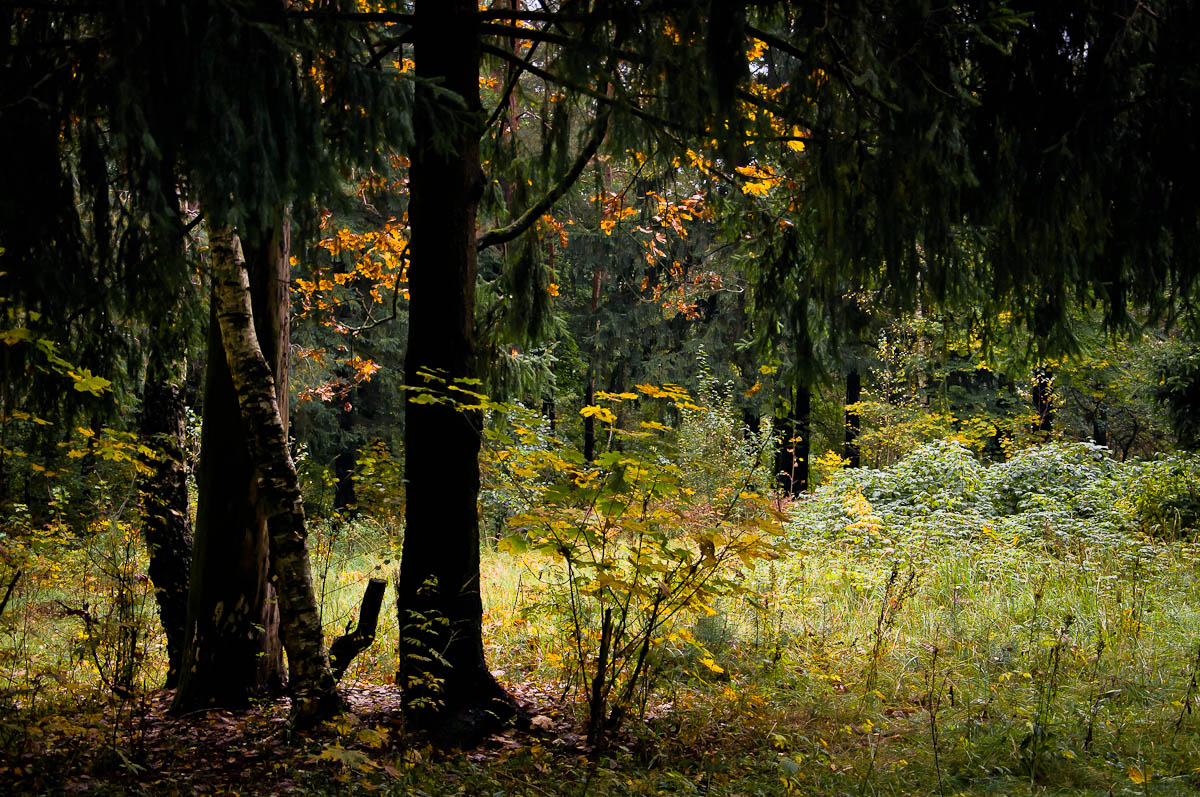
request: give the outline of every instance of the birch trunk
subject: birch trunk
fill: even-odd
[[[289,453],[286,431],[278,407],[274,377],[264,357],[255,332],[249,282],[239,240],[230,228],[210,230],[217,320],[252,454],[260,474],[260,495],[266,510],[271,549],[272,573],[280,610],[280,632],[287,655],[294,716],[304,724],[335,712],[341,706],[325,648],[320,618],[311,578],[306,538],[307,534],[299,481]]]
[[[200,457],[196,473],[198,493],[182,667],[173,706],[178,713],[211,708],[245,708],[252,698],[280,694],[286,681],[279,627],[279,606],[270,579],[270,542],[258,475],[221,336],[216,297],[211,299],[207,342],[207,355],[202,402],[203,416]],[[260,242],[248,264],[255,330],[260,349],[276,375],[276,397],[282,418],[286,419],[288,230],[286,222],[280,217],[249,222]]]

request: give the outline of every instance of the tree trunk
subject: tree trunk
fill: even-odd
[[[183,662],[173,708],[180,712],[210,707],[245,708],[251,697],[280,692],[283,685],[283,657],[278,632],[278,612],[269,583],[269,546],[264,516],[258,505],[256,475],[223,347],[214,300],[207,343],[208,358],[203,391],[203,420],[200,455],[197,467],[197,512]],[[260,304],[259,340],[271,339],[270,315]]]
[[[1093,433],[1093,440],[1097,446],[1108,446],[1108,419],[1107,410],[1102,402],[1095,410],[1092,421]]]
[[[861,398],[861,376],[856,366],[847,373],[846,388],[844,458],[848,461],[848,467],[855,468],[860,467],[860,449],[857,441],[861,431],[861,420],[857,405]]]
[[[516,714],[516,705],[491,675],[485,661],[482,637],[482,605],[479,587],[478,460],[478,416],[443,403],[416,404],[410,392],[405,411],[405,469],[408,498],[397,604],[400,632],[398,680],[403,690],[406,714],[413,725],[430,729],[438,745],[468,746]],[[411,157],[409,218],[411,223],[410,318],[405,373],[409,385],[425,384],[421,374],[431,371],[450,381],[475,377],[474,294],[476,279],[476,208],[482,185],[478,141],[480,35],[473,19],[478,7],[474,0],[418,0],[413,31],[417,74],[462,97],[466,113],[428,92],[414,114],[419,146]]]
[[[776,481],[780,488],[793,496],[799,496],[808,489],[811,427],[811,391],[806,385],[792,390],[788,408],[780,420],[776,435],[777,442],[775,459]]]
[[[279,610],[270,579],[270,550],[265,509],[260,498],[258,480],[222,340],[213,299],[207,345],[208,359],[203,388],[203,419],[200,460],[197,467],[197,513],[183,662],[174,708],[180,712],[209,707],[245,707],[251,697],[281,692],[284,681],[283,649],[279,635]],[[266,225],[253,243],[248,269],[257,340],[277,379],[275,385],[281,418],[286,425],[289,313],[287,288],[290,248],[287,222],[279,219]]]
[[[313,586],[306,542],[307,534],[300,483],[288,448],[288,438],[272,371],[259,345],[255,327],[249,279],[237,237],[227,228],[210,230],[214,291],[222,340],[252,456],[258,471],[261,502],[266,511],[273,585],[277,594],[280,618],[280,632],[287,656],[294,715],[303,723],[334,713],[340,706],[323,639],[321,620]]]
[[[594,461],[596,453],[596,441],[594,416],[589,415],[584,418],[583,454],[585,461],[590,462]],[[584,406],[594,405],[595,383],[594,365],[589,364],[586,374],[584,402]],[[597,356],[593,350],[592,356],[593,362]]]
[[[799,495],[809,490],[811,435],[811,391],[808,385],[802,385],[797,390],[796,410],[794,416],[796,439],[794,451],[796,464],[795,469],[794,494]]]
[[[371,578],[364,593],[357,622],[355,628],[334,640],[330,647],[329,653],[331,668],[335,679],[340,680],[345,671],[356,656],[371,645],[375,638],[381,608],[387,582],[381,578]]]
[[[165,687],[176,688],[179,678],[186,626],[188,586],[193,542],[185,464],[185,363],[181,358],[167,363],[156,351],[149,360],[140,418],[140,431],[144,442],[155,450],[155,456],[145,462],[152,472],[141,478],[139,485],[142,525],[149,556],[149,572],[167,641],[168,669]]]
[[[1035,367],[1032,376],[1031,395],[1034,411],[1036,416],[1031,430],[1037,442],[1048,442],[1051,438],[1055,413],[1052,370],[1048,366],[1040,365]]]

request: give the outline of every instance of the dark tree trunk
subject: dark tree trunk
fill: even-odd
[[[584,429],[583,454],[586,461],[591,463],[595,458],[595,427],[594,416],[589,415],[584,418]],[[595,375],[593,366],[589,365],[586,376],[584,406],[591,406],[595,400]],[[596,357],[593,352],[593,359]]]
[[[1031,430],[1037,442],[1048,442],[1052,434],[1055,411],[1055,399],[1053,391],[1053,374],[1050,368],[1039,364],[1033,371],[1031,390],[1031,395],[1034,411],[1036,416]]]
[[[775,460],[776,482],[781,489],[793,496],[798,496],[808,490],[811,425],[811,391],[806,385],[791,391],[790,400],[776,431],[776,447]]]
[[[845,420],[845,435],[843,456],[848,462],[848,467],[855,468],[860,467],[860,449],[858,443],[861,427],[861,421],[857,406],[861,398],[861,376],[857,368],[852,368],[847,375],[846,383]]]
[[[598,259],[593,266],[590,308],[591,312],[593,341],[591,345],[586,377],[584,406],[594,405],[596,382],[596,369],[599,358],[599,349],[597,339],[599,332],[599,323],[598,310],[603,273]],[[584,438],[583,453],[586,461],[591,462],[595,459],[596,451],[595,418],[588,414],[584,419]],[[603,179],[597,171],[597,197],[604,196]]]
[[[335,491],[333,505],[334,509],[345,514],[353,514],[352,510],[356,503],[356,496],[354,484],[354,469],[356,465],[356,457],[354,453],[344,450],[335,455],[334,460]]]
[[[208,336],[200,458],[197,468],[197,513],[184,656],[174,707],[180,712],[208,707],[244,707],[253,696],[280,693],[284,683],[283,650],[279,634],[278,606],[269,579],[270,550],[265,512],[259,496],[258,479],[222,341],[214,301]],[[287,416],[288,265],[289,247],[286,226],[280,223],[251,248],[251,258],[247,264],[257,337],[265,359],[280,378],[275,381],[276,396],[285,424]]]
[[[1092,421],[1093,431],[1093,441],[1100,446],[1108,446],[1108,417],[1106,407],[1102,404],[1096,408]]]
[[[411,393],[405,411],[406,528],[398,588],[399,673],[406,713],[413,726],[431,729],[438,745],[469,746],[515,714],[515,704],[494,679],[485,662],[482,635],[482,607],[479,583],[478,462],[480,417],[444,403],[416,404]],[[466,113],[428,93],[417,106],[414,122],[420,143],[411,158],[409,215],[411,224],[410,319],[405,374],[409,385],[425,384],[422,374],[431,371],[451,381],[476,376],[474,341],[474,293],[476,278],[476,208],[482,187],[478,140],[480,35],[475,22],[476,0],[417,0],[414,41],[417,75],[461,96]]]
[[[793,494],[799,495],[809,490],[809,476],[811,437],[811,390],[806,384],[796,389],[796,403],[793,420],[795,434],[794,453],[795,465],[794,469]]]
[[[356,656],[371,645],[375,638],[380,613],[387,582],[381,578],[371,578],[364,593],[357,622],[355,628],[334,640],[329,651],[330,664],[334,678],[340,680],[345,671]]]
[[[183,361],[166,362],[154,353],[149,361],[140,417],[140,432],[145,443],[154,449],[156,455],[143,463],[152,471],[140,479],[139,487],[142,527],[149,554],[149,572],[167,641],[168,669],[165,686],[173,689],[178,685],[186,626],[188,583],[190,573],[193,541],[186,476],[185,451],[185,383],[186,367]]]
[[[353,431],[356,424],[357,406],[359,399],[355,390],[351,389],[345,394],[342,408],[338,412],[339,450],[334,459],[335,491],[332,508],[350,515],[356,503],[356,496],[353,476],[357,461],[357,450],[353,443]],[[350,369],[346,367],[338,367],[335,376],[347,384],[352,384]]]

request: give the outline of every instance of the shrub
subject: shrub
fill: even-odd
[[[1179,538],[1200,530],[1200,458],[1194,455],[1173,454],[1153,461],[1132,465],[1127,494],[1133,511],[1135,527],[1147,535],[1169,538]]]
[[[990,494],[994,510],[999,515],[1012,515],[1053,506],[1095,515],[1099,508],[1095,505],[1096,487],[1102,485],[1119,470],[1118,464],[1111,459],[1107,449],[1089,442],[1075,443],[1054,443],[1028,448],[1018,453],[1010,460],[987,469],[986,488]]]
[[[1129,525],[1129,503],[1121,498],[1130,467],[1111,460],[1106,449],[1090,443],[1050,444],[1022,451],[1008,462],[983,467],[965,445],[950,440],[924,444],[898,464],[884,470],[858,469],[842,471],[797,510],[793,523],[826,536],[861,545],[889,544],[901,538],[967,539],[983,534],[1011,541],[1032,540],[1068,544],[1083,538],[1099,542]],[[1190,482],[1181,474],[1173,494],[1181,511],[1188,505],[1182,488]]]

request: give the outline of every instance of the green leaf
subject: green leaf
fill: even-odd
[[[93,395],[98,396],[110,388],[111,384],[110,380],[92,374],[90,370],[82,368],[79,372],[71,371],[69,374],[74,381],[73,387],[76,391],[90,393]]]
[[[510,535],[498,541],[497,546],[497,550],[515,556],[526,553],[529,549],[528,541],[524,535],[519,533]]]

